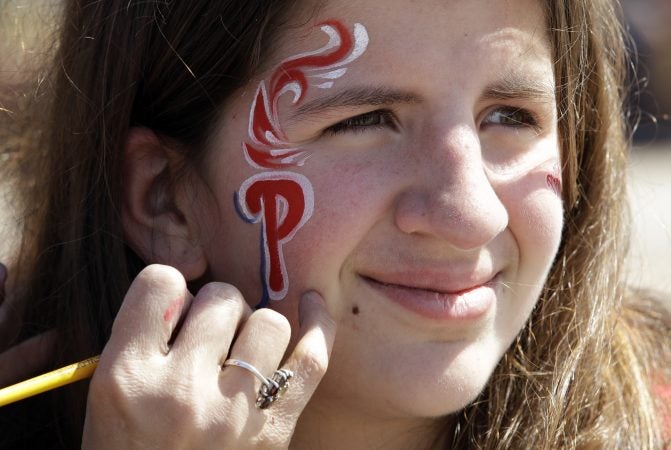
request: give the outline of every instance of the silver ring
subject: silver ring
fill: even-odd
[[[244,361],[230,358],[224,362],[223,366],[236,366],[247,370],[256,376],[262,383],[261,388],[259,389],[256,401],[256,406],[261,409],[266,409],[280,397],[280,396],[289,386],[288,380],[294,376],[293,371],[286,369],[280,369],[274,372],[272,377],[268,378],[262,375],[259,370],[252,365]]]
[[[232,358],[225,361],[223,365],[226,366],[235,366],[243,368],[249,371],[257,377],[264,385],[269,386],[268,378],[261,374],[259,370],[252,365],[244,361]]]

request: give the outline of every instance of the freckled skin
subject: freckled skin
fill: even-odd
[[[453,2],[429,0],[408,6],[408,1],[386,0],[382,9],[374,0],[361,0],[354,9],[348,0],[330,0],[311,22],[298,27],[276,49],[276,62],[325,44],[325,36],[315,45],[314,24],[334,17],[346,24],[363,23],[371,39],[365,54],[351,64],[332,89],[308,89],[305,104],[346,91],[370,87],[412,94],[415,100],[337,107],[287,124],[287,137],[311,155],[302,166],[290,169],[310,179],[316,200],[314,213],[283,250],[291,281],[285,298],[268,306],[286,316],[294,329],[298,329],[298,304],[302,293],[312,288],[321,292],[338,326],[330,366],[301,421],[322,418],[335,411],[340,418],[359,413],[370,419],[443,417],[462,408],[480,393],[498,362],[532,311],[560,243],[563,213],[561,199],[546,180],[559,156],[552,48],[544,37],[545,13],[537,1],[503,2],[480,0]],[[249,112],[259,81],[271,78],[275,66],[257,77],[226,105],[227,114],[214,135],[204,174],[217,199],[216,214],[209,210],[199,210],[211,278],[236,285],[253,307],[260,296],[258,227],[240,221],[233,207],[230,194],[259,170],[248,165],[239,144],[248,138]],[[413,269],[419,272],[433,271],[458,285],[477,270],[502,274],[494,309],[476,326],[429,321],[399,310],[365,283],[371,272],[408,272]],[[548,98],[503,100],[488,94],[488,88],[512,80],[532,80],[534,86],[547,86]],[[280,117],[291,118],[290,98],[280,105]],[[532,114],[537,123],[519,125]],[[388,110],[393,118],[385,121],[381,110]],[[344,123],[335,134],[328,128]],[[531,114],[517,114],[521,108]]]
[[[316,87],[329,90],[337,79],[347,71],[341,67],[356,59],[365,51],[368,41],[367,33],[361,24],[355,24],[352,37],[344,24],[336,20],[328,20],[318,25],[322,32],[336,34],[338,38],[332,48],[323,48],[309,55],[304,54],[289,58],[276,69],[268,82],[262,80],[251,108],[248,139],[242,143],[247,162],[253,167],[265,170],[264,174],[268,175],[279,169],[295,169],[303,165],[308,154],[297,145],[288,140],[279,116],[279,99],[288,92],[293,92],[292,109],[300,105],[311,84],[308,80],[315,77],[323,82]],[[285,298],[287,292],[289,280],[281,246],[292,239],[294,234],[312,215],[311,205],[306,212],[306,201],[313,202],[314,194],[309,180],[303,177],[303,183],[296,182],[296,173],[284,171],[285,177],[271,175],[272,179],[260,180],[258,175],[249,178],[243,185],[251,184],[235,194],[235,199],[241,198],[245,211],[252,213],[241,216],[247,222],[262,222],[261,255],[260,269],[262,274],[262,298],[257,307],[266,307],[270,299],[277,301]],[[315,70],[324,72],[321,76]],[[330,80],[323,84],[324,78]]]

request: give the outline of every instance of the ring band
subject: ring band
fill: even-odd
[[[256,402],[256,406],[261,409],[266,409],[280,397],[280,396],[289,386],[288,380],[294,376],[293,371],[286,369],[280,369],[274,372],[271,378],[264,377],[257,368],[247,362],[237,359],[230,358],[224,362],[222,366],[236,366],[248,370],[262,382],[262,385],[258,392]]]
[[[226,366],[235,366],[240,367],[249,371],[257,377],[264,385],[269,386],[268,378],[263,375],[252,365],[244,361],[232,358],[225,361],[223,365]]]

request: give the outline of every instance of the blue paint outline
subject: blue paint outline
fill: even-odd
[[[251,224],[257,223],[259,219],[255,217],[249,218],[245,215],[240,205],[239,200],[239,196],[238,191],[234,191],[233,196],[234,204],[234,208],[239,217],[245,222]]]
[[[269,288],[267,284],[265,273],[266,267],[265,249],[266,245],[265,238],[265,223],[262,219],[262,215],[258,217],[249,218],[244,214],[239,202],[239,198],[238,191],[234,191],[233,197],[235,210],[239,217],[245,222],[249,224],[253,224],[261,222],[260,256],[260,275],[262,290],[262,297],[254,308],[257,309],[265,308],[269,303],[270,298],[269,293]]]
[[[267,246],[265,236],[265,222],[261,221],[262,225],[261,228],[260,251],[260,273],[259,273],[261,280],[262,292],[262,296],[259,302],[255,307],[255,309],[266,308],[270,300],[269,293],[269,289],[268,284],[266,278],[266,254],[265,249]]]

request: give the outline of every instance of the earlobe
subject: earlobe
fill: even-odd
[[[205,273],[207,266],[205,255],[199,241],[199,231],[193,216],[189,199],[188,186],[182,186],[175,176],[175,168],[181,156],[158,138],[154,132],[146,128],[137,127],[130,129],[124,152],[123,171],[124,178],[122,218],[125,240],[147,264],[158,263],[172,266],[178,269],[188,281],[197,279]]]

